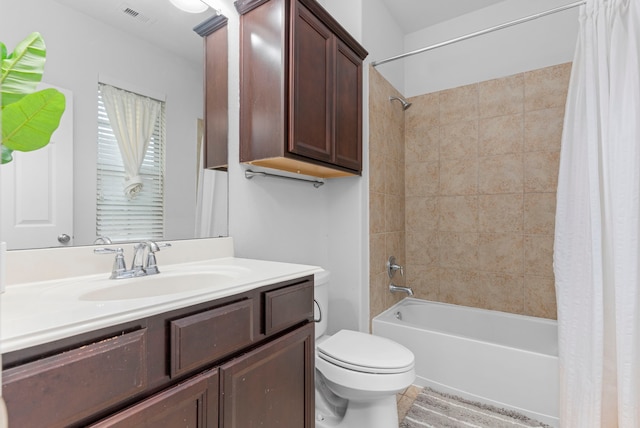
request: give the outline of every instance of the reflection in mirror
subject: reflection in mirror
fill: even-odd
[[[98,86],[100,82],[165,102],[165,130],[166,148],[164,156],[163,239],[169,240],[227,235],[227,173],[217,171],[212,175],[202,173],[203,121],[203,39],[192,29],[217,13],[212,8],[198,14],[188,14],[177,9],[167,0],[137,0],[113,1],[91,0],[3,0],[0,22],[0,39],[10,51],[29,34],[36,31],[42,34],[47,47],[47,60],[43,77],[43,85],[61,90],[67,96],[67,107],[60,126],[45,149],[26,153],[17,153],[10,168],[0,167],[1,183],[0,198],[2,225],[1,236],[10,249],[92,244],[96,240],[98,128]],[[29,230],[29,239],[22,238],[24,230]]]

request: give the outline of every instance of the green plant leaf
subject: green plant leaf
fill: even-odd
[[[13,159],[12,155],[13,151],[4,146],[0,146],[1,150],[1,163],[4,164],[11,162]]]
[[[49,142],[52,134],[59,125],[61,117],[65,109],[66,100],[64,95],[56,89],[46,89],[27,95],[18,101],[4,107],[2,111],[2,145],[12,150],[27,151],[35,150],[46,146]]]
[[[7,56],[5,46],[0,68],[1,105],[7,106],[19,100],[27,94],[34,92],[38,84],[41,80],[46,59],[46,47],[42,36],[37,32],[31,34],[17,45],[12,53]]]

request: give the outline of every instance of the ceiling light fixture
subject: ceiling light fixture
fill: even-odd
[[[169,0],[174,6],[183,11],[190,13],[201,13],[205,11],[209,8],[209,5],[199,0]]]

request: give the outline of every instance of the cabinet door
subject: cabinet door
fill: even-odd
[[[314,428],[314,323],[309,324],[279,338],[221,367],[221,427],[228,428]]]
[[[333,47],[334,39],[330,30],[304,6],[296,2],[292,37],[293,45],[292,71],[290,115],[290,123],[292,127],[289,140],[289,152],[326,162],[332,162],[332,107],[333,77]]]
[[[129,408],[91,426],[91,428],[114,427],[127,428],[131,427],[142,428],[218,428],[218,370],[214,369],[203,373],[153,396]]]
[[[227,48],[228,33],[227,26],[225,25],[209,35],[205,38],[205,122],[204,127],[205,133],[204,168],[227,170],[228,162],[228,61]]]
[[[345,44],[337,39],[336,62],[335,115],[334,119],[335,127],[335,164],[360,172],[362,163],[362,60]]]

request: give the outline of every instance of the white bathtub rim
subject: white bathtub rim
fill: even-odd
[[[557,325],[557,321],[553,319],[545,318],[502,311],[455,304],[429,300],[412,297],[405,297],[386,310],[377,315],[374,319],[387,316],[395,309],[399,306],[403,306],[409,303],[426,304],[424,303],[454,308],[460,308],[474,312],[490,312],[500,314],[503,316],[522,318],[544,323]]]
[[[429,387],[439,392],[457,396],[468,400],[478,402],[500,408],[514,411],[519,413],[555,428],[559,428],[559,418],[554,416],[545,414],[514,406],[470,393],[462,390],[457,389],[421,376],[417,376],[413,384],[421,388],[425,387]]]
[[[372,321],[372,334],[375,334],[373,327],[376,323],[380,323],[398,325],[397,320],[393,314],[394,310],[407,304],[406,300],[420,304],[432,304],[460,308],[464,308],[465,310],[493,312],[510,316],[526,318],[544,322],[548,321],[555,324],[555,320],[524,315],[515,314],[504,312],[486,309],[470,307],[459,305],[407,297],[375,317]],[[559,355],[544,352],[518,348],[491,341],[480,340],[472,336],[431,329],[430,328],[429,332],[438,335],[460,337],[475,343],[489,343],[494,346],[504,349],[517,349],[521,352],[557,359]],[[408,322],[404,320],[398,320],[402,322],[402,326],[414,330],[421,331],[425,329],[417,324]]]

